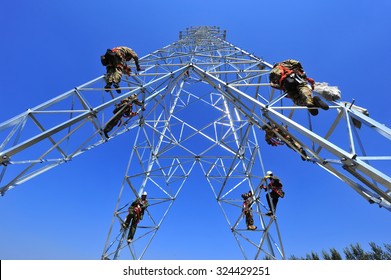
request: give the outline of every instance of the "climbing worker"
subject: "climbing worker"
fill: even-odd
[[[113,111],[114,115],[109,121],[103,130],[104,134],[108,139],[109,137],[108,133],[113,129],[115,125],[119,124],[122,118],[122,117],[129,118],[133,117],[133,116],[137,115],[137,112],[133,112],[133,104],[140,106],[142,111],[145,111],[145,107],[143,102],[138,99],[137,94],[134,94],[122,100],[121,101],[120,103],[115,105],[115,109]]]
[[[280,136],[284,138],[287,142],[291,144],[292,145],[286,145],[293,150],[292,146],[296,148],[299,152],[303,161],[307,160],[307,156],[306,152],[303,148],[297,141],[292,138],[288,132],[286,127],[282,126],[281,128],[276,125],[276,124],[268,122],[268,123],[264,125],[260,128],[265,131],[265,140],[269,145],[273,146],[284,145],[285,142],[280,138]]]
[[[279,198],[283,198],[285,194],[283,190],[282,189],[282,184],[280,180],[276,175],[275,177],[271,171],[267,171],[266,176],[262,179],[260,184],[260,188],[266,190],[266,199],[269,207],[269,211],[265,214],[269,216],[270,216],[274,214],[276,211],[276,209]]]
[[[252,205],[254,201],[253,199],[253,195],[251,191],[251,190],[247,193],[245,193],[241,195],[244,200],[242,207],[242,212],[245,216],[245,219],[248,231],[249,230],[253,230],[257,229],[256,225],[255,227],[252,213]]]
[[[106,66],[106,70],[105,81],[106,79],[105,91],[109,91],[113,84],[116,89],[117,93],[121,93],[119,86],[123,72],[130,76],[131,70],[126,63],[127,62],[133,59],[136,66],[137,71],[141,71],[141,67],[140,67],[137,53],[130,48],[124,46],[120,46],[112,49],[107,49],[106,53],[101,56],[101,62],[103,66]]]
[[[330,107],[318,96],[313,97],[312,92],[314,88],[315,81],[307,76],[300,62],[296,60],[290,59],[275,64],[272,69],[269,75],[270,85],[274,88],[282,90],[287,93],[287,97],[292,99],[293,103],[299,106],[307,106],[309,111],[314,117],[318,114],[318,110],[314,107],[319,107],[326,111]]]
[[[127,239],[128,244],[132,242],[135,233],[137,228],[138,223],[143,219],[145,209],[147,208],[149,204],[147,198],[147,192],[143,192],[141,196],[141,198],[138,198],[134,201],[132,203],[128,209],[129,213],[126,218],[124,224],[123,222],[122,226],[124,229],[128,228],[130,224],[130,229],[128,234]]]

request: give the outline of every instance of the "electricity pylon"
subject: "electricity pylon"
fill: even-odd
[[[200,166],[204,178],[198,180],[197,185],[209,185],[245,258],[258,258],[262,257],[279,258],[285,257],[276,217],[269,217],[264,215],[266,207],[260,202],[260,192],[259,183],[263,177],[264,171],[257,135],[258,127],[254,126],[247,115],[243,115],[235,105],[240,99],[222,94],[223,88],[219,85],[213,85],[203,73],[210,70],[219,76],[238,78],[240,69],[245,69],[261,78],[266,72],[264,63],[235,48],[224,41],[224,33],[215,27],[189,28],[180,35],[180,40],[143,58],[143,66],[146,72],[153,74],[157,85],[143,91],[147,105],[147,110],[139,116],[138,125],[128,167],[120,193],[117,206],[102,257],[104,259],[130,258],[138,259],[142,258],[191,173],[196,166]],[[137,234],[130,244],[127,240],[127,231],[121,228],[128,211],[130,202],[147,190],[150,204],[145,213],[144,218],[137,228]],[[248,231],[244,220],[241,193],[253,192],[253,217],[260,226],[254,231]],[[255,110],[256,106],[252,105],[250,110]]]
[[[121,86],[122,94],[104,92],[104,76],[78,87],[1,124],[0,129],[3,141],[0,146],[0,162],[3,166],[0,177],[2,195],[8,190],[38,175],[130,130],[135,140],[102,256],[103,259],[133,258],[138,259],[143,258],[154,237],[194,168],[200,167],[205,181],[210,187],[245,258],[266,258],[284,259],[285,255],[276,217],[264,215],[266,208],[259,198],[260,192],[258,185],[265,172],[258,136],[263,137],[262,126],[269,123],[288,128],[291,137],[300,143],[307,153],[307,159],[345,182],[369,202],[391,211],[391,191],[390,164],[391,156],[374,154],[373,143],[390,144],[391,134],[390,129],[372,119],[351,102],[329,101],[330,109],[312,118],[305,107],[293,106],[285,94],[270,88],[268,78],[272,65],[226,41],[226,33],[217,27],[191,27],[180,33],[179,40],[140,59],[143,69],[140,73],[124,77]],[[147,110],[130,119],[124,120],[120,126],[112,131],[108,140],[101,131],[111,115],[114,104],[135,93],[145,102]],[[126,240],[127,233],[121,226],[130,203],[144,191],[147,191],[150,204],[132,242],[128,244]],[[239,195],[250,190],[254,193],[253,216],[258,227],[257,231],[247,231],[241,210],[242,202]],[[297,148],[281,136],[281,141],[298,152]]]

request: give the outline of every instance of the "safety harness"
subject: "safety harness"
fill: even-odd
[[[124,55],[121,49],[117,47],[116,47],[112,49],[112,51],[119,55],[121,58],[122,59],[124,60]]]
[[[134,213],[137,215],[137,223],[139,223],[141,219],[142,212],[142,208],[141,205],[146,203],[146,201],[141,201],[141,204],[140,201],[137,201],[136,205],[132,206],[133,208]]]
[[[111,50],[118,55],[120,57],[121,61],[121,62],[116,65],[116,67],[121,69],[122,72],[125,72],[126,75],[130,76],[131,70],[126,64],[125,61],[126,61],[125,56],[123,52],[120,48],[116,47]]]
[[[121,119],[120,118],[117,125],[118,127],[122,125],[123,121],[122,122],[122,117],[127,118],[131,118],[137,115],[138,114],[137,112],[133,112],[133,103],[131,102],[130,104],[126,104],[126,102],[123,102],[124,100],[120,103],[125,103],[125,104],[121,106],[128,106],[129,108],[125,110],[122,114]],[[130,111],[130,113],[127,113],[127,111]]]
[[[284,142],[279,138],[276,138],[272,137],[268,139],[270,141],[270,145],[274,146],[283,145],[286,143]]]
[[[245,215],[250,212],[251,214],[251,208],[253,201],[250,196],[249,198],[245,199],[242,205],[242,211],[244,215],[245,213]]]
[[[293,73],[295,73],[295,71],[286,67],[281,64],[278,64],[277,66],[280,70],[282,74],[281,75],[280,79],[279,80],[279,86],[282,87],[282,82],[283,84],[284,79]]]
[[[281,65],[283,64],[278,64],[277,66],[280,70],[282,74],[279,80],[279,86],[282,87],[282,84],[285,79],[289,76],[294,73],[300,79],[298,80],[303,80],[303,79],[308,82],[313,86],[315,82],[314,81],[312,78],[305,77],[304,72],[298,69],[289,69],[288,67]]]
[[[136,204],[138,205],[134,207],[134,212],[136,213],[137,217],[137,224],[140,222],[141,218],[141,208],[139,204]]]
[[[269,179],[269,187],[272,191],[273,192],[277,193],[280,197],[283,197],[284,195],[284,193],[282,189],[282,184],[283,183],[279,182],[281,186],[277,186],[274,179],[270,178]]]

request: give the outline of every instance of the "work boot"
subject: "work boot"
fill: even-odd
[[[249,230],[256,230],[257,228],[257,227],[253,225],[250,225],[246,228]]]
[[[128,237],[127,242],[129,245],[132,241],[132,239],[130,238],[129,239]]]
[[[121,89],[120,91],[119,86],[118,84],[114,84],[115,89],[116,87],[116,92],[119,93],[121,93]]]
[[[318,107],[322,108],[324,110],[328,110],[329,108],[328,104],[323,101],[319,96],[315,96],[314,98],[313,96],[313,101],[315,106]]]
[[[271,216],[273,215],[273,212],[272,211],[269,211],[264,215]]]
[[[309,108],[308,111],[309,111],[311,115],[315,116],[318,115],[319,112],[318,109],[314,108]]]
[[[301,158],[304,162],[305,161],[307,160],[307,156],[306,152],[303,148],[299,148],[301,149],[299,150],[301,154]]]
[[[111,83],[107,83],[104,88],[105,88],[105,91],[108,92],[110,91],[111,87]]]

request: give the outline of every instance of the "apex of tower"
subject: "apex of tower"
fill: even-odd
[[[182,39],[186,37],[201,38],[207,38],[211,36],[217,37],[224,40],[226,39],[226,30],[221,30],[220,27],[216,26],[199,26],[193,27],[194,26],[186,28],[186,30],[182,31],[179,32],[179,39]]]

